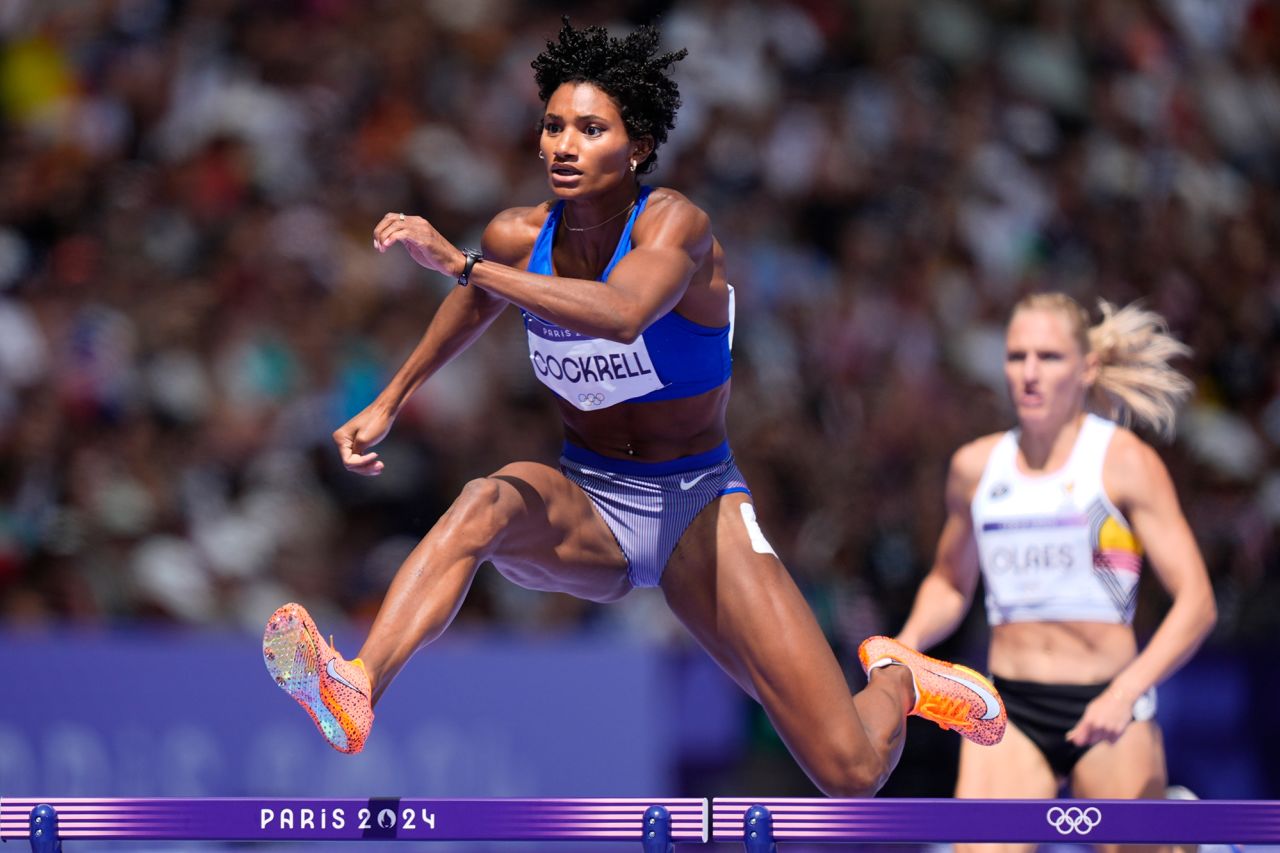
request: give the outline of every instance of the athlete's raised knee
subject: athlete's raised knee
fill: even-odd
[[[463,539],[482,550],[495,540],[508,525],[516,511],[516,502],[511,499],[510,487],[502,481],[492,477],[480,477],[467,482],[442,520],[446,527],[445,534]]]

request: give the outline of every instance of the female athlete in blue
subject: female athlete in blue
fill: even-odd
[[[729,450],[724,417],[730,389],[733,298],[708,215],[675,190],[641,185],[673,121],[680,97],[667,69],[685,54],[658,54],[658,33],[647,26],[620,40],[595,27],[576,30],[567,23],[533,64],[545,107],[538,146],[554,202],[503,211],[487,226],[479,253],[457,249],[423,217],[390,212],[376,226],[373,239],[379,252],[402,246],[418,264],[457,279],[415,350],[374,402],[333,434],[345,466],[356,474],[378,475],[385,464],[374,450],[413,391],[480,336],[509,303],[524,315],[532,371],[557,397],[566,440],[558,466],[522,460],[469,483],[398,571],[357,660],[346,661],[329,647],[299,605],[281,607],[268,625],[263,652],[280,685],[303,704],[336,749],[359,751],[372,723],[372,706],[414,652],[440,635],[454,618],[480,564],[490,561],[506,578],[528,589],[566,592],[598,603],[619,599],[636,586],[660,587],[675,614],[722,667],[762,705],[800,764],[823,791],[840,796],[870,795],[882,785],[900,756],[906,714],[930,705],[928,665],[882,666],[872,672],[868,688],[851,697],[841,668],[806,603],[756,522],[751,496]],[[973,712],[989,719],[1003,713],[986,690],[974,695]]]

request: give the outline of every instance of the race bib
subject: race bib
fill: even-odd
[[[600,409],[643,396],[665,386],[657,374],[642,335],[629,345],[585,336],[546,322],[526,312],[525,320],[532,366],[539,380],[562,398],[583,411]]]
[[[1089,539],[1089,527],[1084,516],[1059,517],[1014,519],[984,523],[979,541],[981,562],[988,593],[1003,607],[1034,605],[1061,592],[1064,584],[1071,577],[1092,574],[1093,552]]]

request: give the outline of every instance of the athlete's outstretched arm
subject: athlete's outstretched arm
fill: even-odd
[[[383,463],[371,448],[384,439],[403,405],[426,380],[480,337],[507,305],[507,301],[478,288],[457,287],[452,289],[440,305],[416,347],[376,398],[362,411],[336,430],[332,435],[345,467],[356,473],[372,476],[382,473]],[[510,225],[517,212],[509,210],[495,219],[486,230],[482,244],[486,252],[500,257],[514,251]]]
[[[979,575],[979,561],[970,508],[973,494],[991,451],[990,439],[980,439],[961,448],[952,457],[946,488],[947,517],[938,543],[933,566],[922,582],[908,618],[897,639],[912,648],[926,649],[940,642],[954,632],[966,615],[972,601]]]
[[[1131,721],[1134,702],[1151,687],[1169,677],[1192,656],[1216,623],[1216,606],[1206,567],[1194,538],[1179,505],[1175,488],[1164,464],[1154,450],[1127,430],[1117,430],[1104,466],[1104,484],[1109,495],[1126,516],[1135,534],[1146,549],[1148,563],[1172,598],[1172,605],[1152,638],[1132,662],[1113,679],[1110,686],[1087,707],[1078,724],[1066,736],[1079,746],[1117,739]]]
[[[682,197],[649,201],[643,223],[638,223],[632,233],[634,247],[616,266],[606,282],[532,274],[496,258],[474,265],[469,283],[561,326],[582,334],[630,343],[680,300],[703,259],[711,252],[713,244],[709,216]],[[404,244],[412,257],[423,266],[457,278],[464,268],[465,256],[434,229],[426,219],[387,214],[375,230],[375,242],[383,251],[398,242]]]

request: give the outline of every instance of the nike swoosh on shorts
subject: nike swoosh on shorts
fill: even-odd
[[[704,478],[709,475],[710,472],[704,472],[692,479],[687,481],[682,477],[679,483],[681,490],[688,490],[691,488]]]

